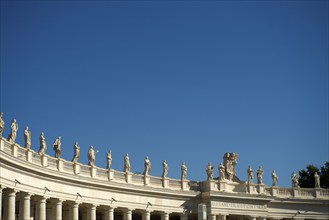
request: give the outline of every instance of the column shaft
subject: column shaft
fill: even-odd
[[[113,207],[109,207],[106,211],[105,209],[105,220],[114,220],[114,208]]]
[[[145,211],[142,216],[142,220],[150,220],[150,211],[145,210]]]
[[[58,200],[57,202],[56,200],[55,207],[55,220],[62,220],[62,200]]]
[[[72,220],[78,220],[79,218],[79,204],[78,203],[74,203],[72,206]]]
[[[124,220],[132,220],[132,210],[128,209],[125,213],[124,211]]]
[[[164,213],[161,214],[161,220],[169,220],[169,213],[164,212]]]
[[[22,220],[30,219],[30,201],[31,195],[28,193],[24,193],[20,201],[20,202],[19,219]]]
[[[42,197],[38,199],[36,203],[36,220],[46,220],[46,198],[44,197]]]
[[[4,203],[4,219],[7,220],[15,220],[15,208],[16,192],[14,190],[10,190],[7,195],[6,197],[6,201]]]
[[[96,206],[94,205],[90,205],[92,206],[88,207],[87,212],[87,219],[90,220],[96,220]]]

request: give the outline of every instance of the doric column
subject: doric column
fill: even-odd
[[[165,212],[161,213],[161,220],[169,220],[169,213]]]
[[[220,220],[226,220],[227,215],[221,214],[220,216]]]
[[[62,206],[63,200],[58,199],[55,203],[55,220],[62,220]]]
[[[36,220],[46,220],[46,198],[42,196],[36,198],[36,210],[35,214]]]
[[[132,220],[132,210],[131,209],[127,209],[124,213],[124,217],[123,220]]]
[[[20,200],[19,215],[19,219],[22,220],[30,219],[30,204],[31,194],[29,193],[23,193]]]
[[[74,202],[71,207],[72,219],[73,220],[78,220],[79,218],[79,203]]]
[[[15,208],[16,192],[18,192],[12,189],[9,189],[6,196],[6,200],[4,202],[4,219],[7,220],[15,220]]]
[[[216,214],[210,214],[210,220],[216,220]]]
[[[145,210],[142,215],[142,220],[150,220],[150,211],[146,210]]]
[[[188,214],[184,213],[183,212],[180,216],[180,220],[188,220]]]
[[[105,220],[114,220],[114,208],[112,207],[108,207],[105,211]]]
[[[96,220],[96,205],[94,204],[90,204],[87,209],[87,219],[90,220]]]

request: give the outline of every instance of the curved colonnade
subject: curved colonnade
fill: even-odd
[[[84,165],[79,163],[74,163],[58,158],[54,158],[48,155],[41,155],[33,150],[24,148],[15,143],[11,143],[1,137],[0,142],[0,195],[1,208],[0,219],[7,220],[21,219],[26,220],[36,219],[41,220],[128,220],[221,220],[238,220],[249,219],[253,220],[278,219],[329,219],[329,191],[321,188],[312,189],[269,187],[262,184],[247,184],[243,182],[238,182],[222,180],[210,180],[202,182],[147,176]]]

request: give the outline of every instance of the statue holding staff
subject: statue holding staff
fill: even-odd
[[[29,150],[31,146],[31,132],[27,129],[29,129],[27,125],[24,131],[24,136],[25,148]]]

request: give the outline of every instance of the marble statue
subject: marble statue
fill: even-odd
[[[273,170],[272,173],[272,186],[276,186],[277,185],[278,177],[276,173],[275,174],[275,170]]]
[[[112,155],[111,150],[109,150],[106,155],[107,163],[107,169],[110,169],[112,161]]]
[[[234,153],[225,153],[223,158],[224,164],[226,175],[226,179],[230,180],[228,181],[233,181],[233,179],[236,174],[236,167],[238,156],[238,154]]]
[[[24,131],[24,137],[25,147],[26,149],[30,149],[31,145],[31,132],[27,129],[29,129],[27,125]]]
[[[61,138],[59,135],[59,137],[55,139],[54,143],[52,145],[55,152],[55,158],[60,158],[61,154]]]
[[[73,163],[77,163],[78,160],[80,155],[80,147],[78,146],[78,142],[75,142],[73,147],[74,149],[74,153],[72,161]]]
[[[291,176],[292,185],[293,189],[294,187],[299,188],[299,182],[297,174],[294,172],[293,172]]]
[[[219,173],[219,180],[225,180],[226,179],[225,168],[225,167],[221,162],[218,167]]]
[[[263,172],[264,172],[261,166],[260,165],[256,173],[257,175],[257,182],[258,184],[262,184],[262,182]]]
[[[147,174],[148,176],[151,169],[151,163],[147,155],[146,158],[144,160],[144,170],[143,175],[147,176]]]
[[[168,163],[167,165],[166,160],[163,160],[162,165],[163,165],[163,169],[162,178],[166,178],[166,177],[168,173]]]
[[[130,165],[129,156],[127,152],[124,158],[124,172],[130,172],[131,166]]]
[[[3,112],[0,112],[0,137],[2,137],[2,134],[4,129],[5,123],[2,118],[3,114]]]
[[[212,166],[210,162],[209,162],[207,166],[206,167],[207,178],[208,182],[209,180],[213,180],[213,171],[214,167]]]
[[[40,137],[40,146],[39,153],[40,155],[44,155],[47,148],[45,139],[44,134],[45,133],[41,132]]]
[[[184,161],[181,166],[181,180],[186,180],[187,176],[187,167]]]
[[[247,182],[248,184],[252,184],[253,182],[253,171],[250,165],[247,170],[248,181]]]
[[[320,177],[316,171],[314,175],[315,183],[315,188],[320,188],[321,187],[320,184]]]
[[[14,120],[13,118],[13,120],[11,124],[11,131],[8,137],[8,141],[12,143],[15,143],[17,133],[18,129],[18,125],[15,118]]]
[[[94,166],[95,160],[95,156],[97,152],[98,154],[98,151],[95,151],[92,145],[90,145],[90,147],[88,151],[88,165],[90,166]]]

